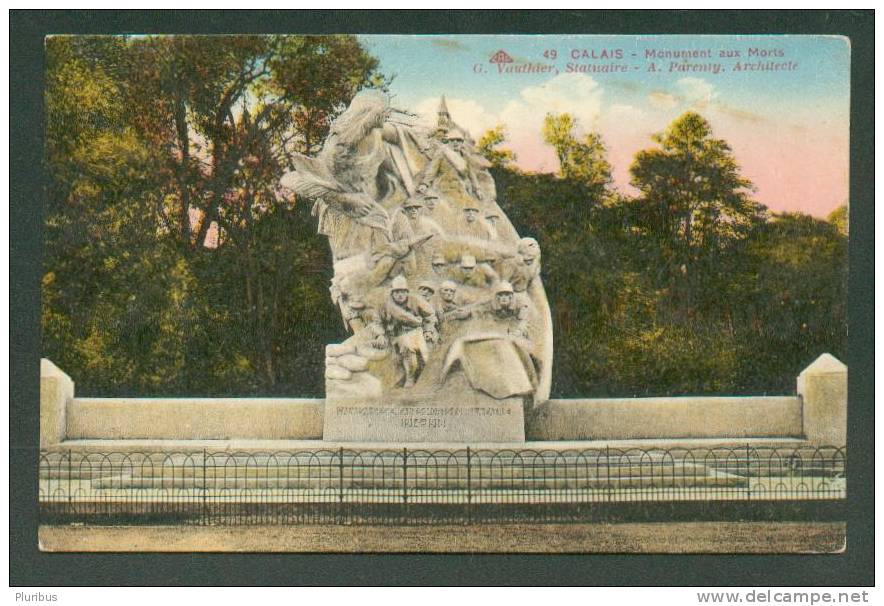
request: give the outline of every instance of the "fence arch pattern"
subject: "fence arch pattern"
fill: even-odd
[[[846,498],[846,448],[836,447],[761,447],[748,445],[737,447],[651,449],[607,448],[560,450],[461,449],[455,450],[367,449],[332,449],[254,452],[143,452],[85,453],[69,451],[42,451],[39,466],[39,503],[44,521],[88,521],[92,523],[142,523],[233,524],[387,523],[396,524],[457,523],[480,520],[561,522],[586,519],[602,503],[677,503],[707,501],[832,501]]]

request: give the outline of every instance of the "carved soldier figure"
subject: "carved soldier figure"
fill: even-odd
[[[402,208],[405,216],[410,226],[412,234],[416,236],[430,233],[440,236],[444,235],[444,230],[434,221],[423,214],[424,208],[424,198],[420,196],[413,196],[404,202]]]
[[[368,277],[369,283],[376,286],[380,285],[393,275],[402,274],[409,276],[415,273],[417,266],[417,261],[414,251],[419,248],[431,238],[434,234],[425,234],[410,238],[406,238],[379,246],[371,256],[372,265]]]
[[[382,328],[379,323],[376,311],[367,305],[362,295],[351,295],[341,308],[345,310],[345,318],[354,335],[358,335],[359,341],[377,349],[385,349],[386,341]]]
[[[528,339],[529,319],[529,308],[527,302],[517,299],[512,284],[506,281],[501,281],[496,285],[494,295],[491,299],[479,305],[475,313],[480,317],[489,318],[506,328],[507,334],[522,339]]]
[[[444,166],[449,166],[463,183],[467,194],[472,197],[481,200],[485,195],[480,186],[476,171],[485,170],[484,159],[476,156],[464,147],[466,137],[464,132],[458,127],[454,127],[445,131],[442,137],[442,145],[437,147],[430,161],[426,166],[419,177],[418,191],[423,186],[430,187],[435,182]]]
[[[481,219],[479,206],[471,203],[463,207],[463,220],[460,225],[460,233],[465,236],[477,238],[483,240],[489,240],[493,238],[490,229]]]
[[[424,334],[428,331],[434,331],[436,321],[433,307],[419,297],[410,295],[407,280],[400,275],[392,280],[390,295],[380,313],[380,321],[386,336],[395,353],[404,376],[403,387],[410,388],[415,384],[428,360],[428,350]]]
[[[461,258],[460,266],[453,271],[453,279],[461,284],[481,288],[487,287],[494,283],[498,280],[498,276],[491,266],[485,263],[478,264],[475,257],[469,254],[464,254]]]
[[[423,188],[425,189],[418,194],[424,202],[425,214],[427,217],[432,216],[435,212],[437,207],[448,208],[448,203],[441,199],[438,193],[434,189]]]
[[[435,287],[431,282],[425,281],[419,284],[417,289],[419,297],[432,307],[435,315],[433,325],[433,330],[424,330],[424,337],[428,344],[436,344],[439,340],[440,325],[442,321],[442,310],[441,306],[435,297]]]
[[[490,234],[490,239],[495,240],[498,238],[497,224],[500,218],[499,212],[494,208],[487,208],[484,214],[484,218]]]
[[[443,325],[447,322],[454,320],[464,320],[468,318],[471,312],[458,292],[456,283],[447,279],[440,287],[440,307],[442,315],[440,320]]]
[[[368,325],[371,319],[371,311],[367,306],[363,296],[358,294],[354,294],[341,301],[341,306],[345,321],[354,334],[359,332]]]
[[[523,293],[529,288],[533,280],[539,276],[540,270],[540,247],[536,240],[530,237],[526,237],[521,239],[518,245],[516,258],[507,259],[501,272],[504,279],[510,282],[517,293]]]
[[[390,228],[391,238],[393,242],[409,239],[415,236],[414,228],[409,220],[404,204],[392,213],[392,217],[390,221]]]
[[[442,253],[437,253],[432,257],[431,266],[433,273],[438,279],[447,279],[447,272],[448,262]]]

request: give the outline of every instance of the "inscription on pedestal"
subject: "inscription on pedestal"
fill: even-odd
[[[370,442],[398,441],[411,442],[524,442],[524,417],[522,400],[512,398],[487,404],[448,406],[400,403],[391,404],[361,403],[350,401],[326,402],[324,440]]]

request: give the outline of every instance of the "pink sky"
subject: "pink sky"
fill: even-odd
[[[849,148],[846,135],[830,127],[814,131],[794,126],[758,125],[754,129],[720,120],[718,126],[714,125],[715,135],[729,142],[745,176],[755,184],[756,190],[754,198],[774,211],[799,211],[823,218],[848,199],[848,164]],[[609,159],[612,164],[615,186],[624,193],[635,194],[635,190],[629,185],[629,167],[635,152],[653,145],[649,138],[650,133],[620,132],[607,134],[602,132],[609,150]],[[511,140],[510,147],[517,153],[520,167],[525,170],[554,173],[559,167],[551,147],[529,136]]]
[[[392,86],[397,102],[433,122],[441,94],[445,94],[452,118],[477,138],[490,127],[505,126],[508,146],[516,152],[521,168],[531,171],[555,172],[558,167],[551,148],[541,140],[544,115],[569,113],[578,121],[578,136],[588,131],[599,132],[608,145],[616,186],[628,195],[628,168],[636,151],[652,146],[651,134],[659,132],[685,111],[696,111],[710,122],[714,135],[730,143],[744,175],[756,185],[755,199],[775,211],[800,211],[824,218],[848,198],[850,44],[847,38],[836,36],[543,36],[479,36],[373,36],[365,40],[387,71],[397,74]],[[489,66],[490,57],[503,48],[520,63],[543,63],[549,70],[542,73],[503,74]],[[648,52],[668,51],[702,51],[711,61],[662,65],[648,59]],[[615,63],[620,71],[594,71],[589,67],[605,67],[603,60],[584,59],[586,49],[621,49],[624,60]],[[736,69],[751,51],[761,49],[785,62],[757,70]],[[690,70],[673,69],[675,64]]]

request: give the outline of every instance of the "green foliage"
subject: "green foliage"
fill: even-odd
[[[43,283],[43,350],[77,379],[81,394],[321,394],[323,343],[341,338],[344,330],[326,294],[331,268],[326,245],[316,234],[310,213],[277,187],[292,150],[311,152],[326,134],[329,122],[362,86],[384,85],[373,60],[352,37],[250,36],[117,38],[119,37],[53,37],[47,41],[46,162],[50,176],[45,232],[45,271]]]
[[[746,248],[745,270],[734,278],[740,287],[729,290],[735,325],[745,346],[746,364],[741,381],[762,390],[765,385],[779,385],[781,390],[791,389],[791,379],[781,368],[788,364],[798,373],[824,351],[843,359],[846,354],[847,336],[847,238],[829,223],[800,213],[784,213],[774,217],[755,232]]]
[[[564,178],[579,181],[586,184],[596,196],[605,195],[612,180],[611,173],[611,166],[607,159],[607,150],[599,133],[588,133],[581,142],[574,133],[578,122],[568,113],[563,114],[547,114],[544,121],[543,130],[544,141],[551,145],[555,149],[560,168],[560,176]]]
[[[827,218],[827,221],[836,227],[841,234],[848,235],[849,227],[849,214],[847,205],[841,205],[831,212]]]
[[[753,185],[740,175],[738,166],[727,143],[713,137],[709,124],[696,113],[688,112],[677,119],[663,132],[652,138],[660,146],[638,152],[630,169],[633,185],[641,192],[639,197],[629,202],[631,226],[641,250],[646,253],[646,262],[659,268],[656,286],[666,291],[669,310],[685,319],[694,314],[707,303],[707,294],[715,295],[722,285],[707,280],[729,270],[728,263],[739,258],[738,249],[765,217],[765,209],[748,196]]]
[[[477,149],[481,155],[491,162],[495,166],[506,166],[516,161],[516,154],[511,150],[499,147],[506,142],[506,134],[505,127],[499,124],[493,128],[486,131],[480,138],[477,144]]]
[[[178,234],[182,245],[198,249],[206,244],[214,221],[225,230],[250,219],[275,202],[278,179],[290,167],[291,152],[312,153],[317,152],[332,120],[361,87],[385,84],[376,70],[377,60],[363,51],[353,36],[163,36],[134,40],[127,47],[126,75],[120,82],[128,104],[133,108],[133,124],[141,137],[167,152],[165,156],[166,186],[172,200],[162,208],[162,222]],[[192,227],[193,212],[201,219]]]
[[[387,85],[374,60],[350,36],[76,37],[47,39],[45,159],[48,173],[43,280],[43,352],[78,380],[78,392],[87,395],[323,395],[324,343],[341,341],[346,331],[328,295],[332,259],[307,207],[278,188],[292,151],[315,153],[335,115],[361,87]],[[559,156],[561,175],[527,174],[513,168],[502,125],[480,138],[479,151],[492,161],[500,205],[522,235],[536,237],[543,248],[542,272],[553,315],[555,351],[553,394],[562,397],[792,392],[796,375],[824,350],[842,358],[846,349],[847,208],[841,206],[825,222],[802,214],[771,215],[750,199],[751,184],[743,178],[726,142],[715,138],[703,117],[689,112],[654,138],[655,146],[637,154],[630,173],[640,194],[633,199],[610,191],[610,169],[601,139],[593,133],[578,141],[571,115],[547,116],[544,135]]]
[[[715,254],[716,263],[695,264],[697,294],[689,314],[672,313],[672,292],[666,287],[665,270],[656,260],[664,257],[657,239],[648,239],[637,220],[634,200],[595,198],[585,184],[548,175],[526,174],[499,168],[494,169],[501,205],[520,233],[537,237],[543,249],[542,272],[553,315],[555,354],[553,392],[561,397],[646,396],[688,394],[752,394],[793,392],[795,376],[823,351],[842,358],[846,352],[847,239],[832,225],[805,215],[782,215],[754,223],[740,240]]]

